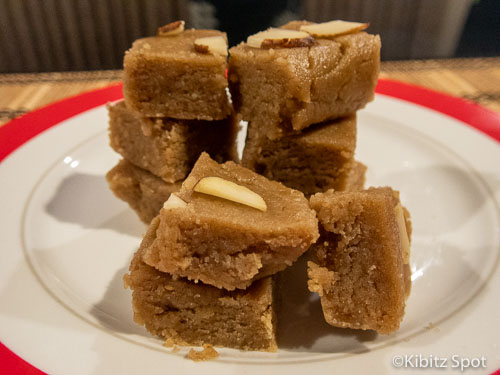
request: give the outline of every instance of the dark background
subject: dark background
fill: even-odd
[[[294,19],[306,19],[319,22],[335,19],[370,22],[369,32],[381,34],[383,47],[381,54],[382,60],[394,60],[463,57],[500,56],[500,0],[271,0],[106,0],[0,0],[0,72],[24,72],[121,69],[124,51],[130,47],[132,41],[143,36],[154,35],[159,26],[178,19],[186,19],[187,27],[206,28],[217,28],[228,33],[230,45],[237,44],[249,35],[272,26],[278,26]]]

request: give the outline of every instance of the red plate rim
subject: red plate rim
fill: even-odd
[[[473,102],[415,85],[388,79],[379,79],[376,89],[377,93],[401,99],[436,111],[442,113],[459,120],[500,142],[500,114],[489,109],[483,107]]]
[[[28,113],[7,123],[0,127],[0,162],[9,155],[28,141],[44,131],[74,116],[91,109],[122,98],[122,83],[94,90],[58,101]],[[404,100],[440,112],[463,122],[500,142],[500,114],[469,101],[438,92],[419,86],[388,79],[379,79],[376,89],[376,93]],[[0,362],[4,371],[10,374],[45,374],[21,358],[0,342]]]

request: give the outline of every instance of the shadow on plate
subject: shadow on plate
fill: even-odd
[[[93,305],[89,313],[97,319],[98,319],[102,326],[114,332],[129,334],[135,334],[148,337],[149,335],[145,328],[133,322],[133,313],[131,301],[131,291],[124,287],[123,277],[128,271],[128,264],[117,271],[110,282],[101,300],[97,303]]]
[[[115,197],[109,189],[105,179],[102,175],[94,175],[82,173],[75,173],[62,180],[52,198],[46,206],[47,213],[60,221],[72,223],[80,225],[85,228],[96,229],[109,229],[121,233],[141,238],[144,229],[144,225],[140,221],[135,214],[126,204]]]

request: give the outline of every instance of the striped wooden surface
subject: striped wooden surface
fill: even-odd
[[[473,101],[495,111],[500,112],[500,58],[495,58],[398,61],[386,62],[382,63],[381,77],[394,79],[418,85]],[[89,72],[15,74],[0,74],[0,125],[24,113],[58,100],[94,89],[103,87],[121,81],[122,71],[95,71]]]

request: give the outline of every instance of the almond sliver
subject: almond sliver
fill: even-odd
[[[264,200],[261,196],[244,186],[239,185],[233,182],[217,177],[204,177],[194,186],[194,191],[201,193],[218,197],[224,199],[242,204],[259,210],[264,212],[267,210],[267,206]]]
[[[358,32],[369,27],[369,23],[350,22],[338,20],[323,23],[303,25],[300,28],[301,31],[304,31],[318,38],[328,38],[341,35]]]

